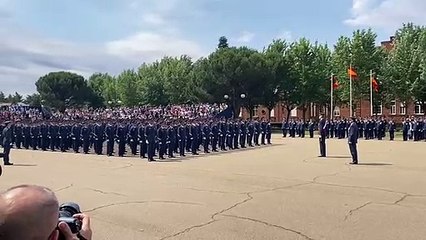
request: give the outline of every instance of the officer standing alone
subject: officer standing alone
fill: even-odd
[[[323,117],[321,114],[318,126],[319,135],[320,135],[319,139],[320,151],[320,156],[318,157],[322,157],[325,158],[326,156],[326,137],[327,133],[326,132],[327,130],[326,121]]]
[[[4,165],[12,165],[14,164],[10,162],[9,156],[11,148],[12,140],[12,133],[13,135],[12,127],[12,123],[10,122],[5,122],[5,126],[6,125],[2,132],[3,142],[2,140],[3,148],[3,157]]]
[[[349,147],[352,157],[352,161],[353,162],[349,163],[355,165],[358,164],[357,144],[358,142],[358,127],[356,123],[356,119],[354,118],[353,117],[348,130],[348,141]]]

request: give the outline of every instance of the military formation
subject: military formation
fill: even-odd
[[[392,120],[387,120],[384,118],[365,118],[363,119],[356,119],[356,123],[358,127],[358,137],[367,140],[375,139],[380,140],[386,139],[388,135],[390,141],[395,140],[395,133],[397,128],[396,123]],[[402,131],[403,141],[426,141],[426,118],[417,118],[413,117],[405,119],[400,127]],[[302,120],[297,120],[293,119],[287,122],[284,118],[281,129],[284,137],[288,136],[293,138],[297,136],[304,138],[305,136],[304,132],[307,128],[312,139],[314,136],[314,131],[318,129],[317,124],[312,120],[306,123]],[[344,139],[348,137],[348,130],[351,123],[349,119],[341,118],[343,119],[326,120],[325,126],[326,136],[328,138],[333,138]]]
[[[154,162],[156,156],[160,159],[180,157],[184,157],[188,154],[198,155],[200,151],[206,153],[231,150],[257,146],[271,144],[271,124],[267,121],[256,121],[230,120],[209,118],[207,119],[195,119],[191,120],[175,119],[167,120],[163,119],[149,120],[123,120],[98,122],[94,121],[77,121],[59,122],[55,121],[23,122],[15,122],[10,128],[11,134],[10,145],[18,149],[28,149],[46,151],[56,151],[103,155],[124,157],[126,155],[136,155]],[[5,132],[0,128],[0,133]]]

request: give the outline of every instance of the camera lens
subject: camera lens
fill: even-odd
[[[76,214],[81,213],[79,205],[75,203],[69,202],[71,203],[65,203],[61,205],[60,205],[59,209],[59,213],[60,217],[71,217],[75,215]]]

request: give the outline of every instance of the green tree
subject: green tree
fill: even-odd
[[[377,35],[370,29],[366,30],[355,30],[351,39],[346,37],[340,37],[335,47],[335,50],[332,56],[333,66],[333,71],[338,77],[342,86],[340,91],[336,92],[339,94],[338,99],[344,102],[349,103],[350,92],[348,70],[351,65],[357,74],[357,78],[353,80],[353,96],[354,108],[356,107],[356,103],[369,98],[370,92],[370,72],[373,71],[379,73],[385,57],[383,49],[376,46],[376,39]]]
[[[164,90],[167,95],[168,101],[172,104],[180,104],[189,102],[196,101],[194,90],[194,85],[192,82],[192,75],[191,77],[193,67],[191,58],[187,56],[183,56],[179,58],[173,58],[167,57],[162,59],[159,64],[160,73],[160,77],[164,82]]]
[[[152,64],[144,64],[139,67],[138,72],[139,80],[138,84],[140,87],[140,92],[142,93],[141,100],[143,104],[146,104],[158,106],[162,105],[163,106],[169,104],[169,100],[166,92],[164,80],[161,75],[161,67],[162,69],[161,63],[157,61]]]
[[[289,49],[288,60],[292,63],[290,66],[291,76],[296,78],[297,92],[298,95],[295,100],[297,101],[303,112],[303,119],[306,120],[306,112],[310,104],[318,101],[321,93],[320,89],[325,86],[324,81],[327,77],[328,74],[323,70],[319,70],[319,68],[327,68],[327,62],[321,62],[327,60],[327,49],[317,43],[313,45],[306,39],[302,38],[301,40],[292,44]],[[320,54],[321,51],[322,57]]]
[[[393,100],[397,99],[408,104],[414,100],[413,97],[417,89],[417,86],[421,85],[422,73],[422,47],[423,43],[421,43],[422,37],[422,32],[424,32],[424,27],[416,26],[410,23],[403,25],[403,27],[396,32],[394,48],[390,52],[387,60],[383,68],[383,75],[384,84],[391,87],[388,88],[389,92],[389,97]]]
[[[125,106],[134,106],[138,105],[141,101],[140,94],[138,90],[138,76],[136,72],[132,70],[126,70],[120,74],[117,78],[117,82],[118,92],[121,100]]]
[[[228,43],[228,39],[224,36],[223,36],[219,38],[218,48],[220,49],[221,48],[227,48],[229,47]]]
[[[107,86],[110,82],[114,81],[113,77],[107,73],[96,73],[91,76],[90,77],[88,81],[88,85],[92,90],[96,96],[102,103],[106,103],[106,90]]]
[[[413,96],[416,101],[422,103],[424,111],[426,111],[426,28],[422,28],[422,30],[419,43],[420,65],[420,76],[414,81],[412,89],[413,89]]]
[[[92,92],[88,86],[86,80],[81,76],[74,73],[66,72],[52,72],[40,78],[36,83],[37,90],[43,100],[45,100],[46,105],[57,108],[63,110],[67,105],[76,106],[81,106],[89,102],[92,96]]]
[[[256,104],[259,104],[259,97],[262,91],[262,74],[259,69],[263,69],[264,62],[261,54],[254,50],[246,47],[219,48],[198,66],[197,73],[201,80],[201,87],[207,95],[210,102],[220,102],[227,101],[234,110],[234,116],[238,116],[241,106],[246,106],[250,112]],[[241,99],[241,94],[245,94],[246,99]],[[224,99],[224,96],[228,96],[228,99]]]
[[[261,103],[268,108],[269,119],[270,118],[272,109],[276,106],[280,99],[280,93],[283,89],[280,88],[280,83],[286,80],[287,75],[289,70],[289,67],[285,58],[285,54],[288,48],[288,44],[283,40],[274,40],[264,51],[267,70],[267,76],[265,84],[264,91],[261,98]]]
[[[31,95],[29,95],[27,96],[24,101],[25,103],[31,106],[35,106],[37,107],[42,105],[42,101],[40,100],[42,100],[40,94],[36,93],[35,93]]]
[[[316,77],[316,81],[314,84],[318,87],[315,91],[315,95],[312,100],[312,102],[321,106],[327,106],[332,107],[330,106],[331,92],[331,84],[332,64],[331,51],[327,45],[316,44],[314,47],[315,57],[313,66],[315,66],[314,73]]]
[[[0,103],[7,101],[6,100],[5,94],[1,91],[0,92]]]

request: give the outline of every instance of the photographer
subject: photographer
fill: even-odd
[[[23,240],[27,239],[38,240],[57,240],[60,238],[67,240],[92,239],[92,231],[90,227],[90,218],[84,214],[77,214],[73,216],[77,221],[81,221],[81,229],[77,234],[73,234],[67,223],[63,222],[58,223],[59,209],[59,203],[54,193],[50,190],[44,187],[29,185],[21,185],[10,189],[5,192],[0,194],[0,240]]]

